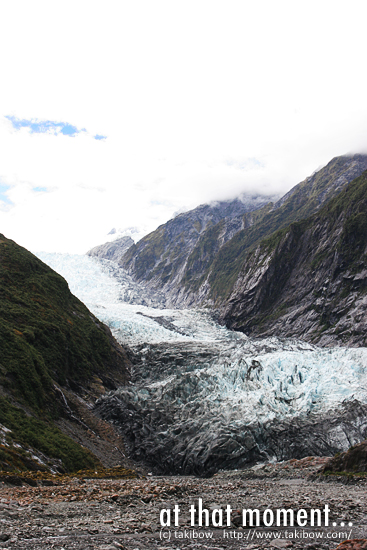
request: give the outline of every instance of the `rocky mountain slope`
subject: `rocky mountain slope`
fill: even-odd
[[[97,418],[90,410],[93,401],[108,389],[116,388],[128,381],[130,364],[125,351],[114,339],[109,329],[102,323],[71,293],[65,280],[32,254],[0,234],[0,340],[1,344],[0,377],[0,469],[20,468],[73,470],[100,464],[100,460],[110,466],[120,460],[123,447],[119,437],[110,426]]]
[[[361,176],[352,182],[340,193],[312,216],[278,231],[260,243],[247,257],[228,301],[221,314],[224,322],[230,327],[254,335],[270,335],[295,336],[324,345],[346,344],[367,346],[367,171]]]
[[[125,253],[134,243],[133,239],[129,236],[125,236],[115,240],[95,247],[88,251],[87,254],[88,256],[106,259],[113,261],[118,262]]]
[[[211,204],[202,205],[191,211],[180,214],[142,239],[130,248],[120,261],[121,266],[134,276],[135,280],[144,282],[150,288],[163,291],[166,295],[167,303],[185,303],[181,299],[181,290],[188,267],[190,259],[197,248],[203,251],[204,257],[201,261],[201,270],[210,263],[221,247],[239,231],[254,222],[252,212],[261,208],[269,208],[265,206],[275,197],[255,197],[243,196],[241,200],[224,201]],[[208,235],[210,235],[210,243],[208,244]]]
[[[273,204],[265,200],[262,204],[253,205],[245,211],[231,206],[231,211],[222,211],[215,214],[210,206],[203,206],[179,216],[145,237],[125,254],[120,263],[138,281],[143,281],[152,288],[164,291],[169,305],[178,306],[188,306],[207,305],[218,307],[226,303],[246,262],[247,255],[265,238],[294,222],[306,218],[316,212],[328,201],[337,195],[350,182],[367,169],[367,155],[354,155],[335,158],[326,166],[296,186],[282,198]]]

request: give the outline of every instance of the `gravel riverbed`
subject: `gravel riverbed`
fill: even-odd
[[[257,466],[248,470],[221,472],[207,479],[184,476],[147,476],[139,479],[119,480],[97,479],[69,479],[56,485],[15,487],[2,483],[0,487],[0,548],[23,550],[76,549],[80,550],[155,549],[176,550],[189,549],[206,550],[280,548],[309,549],[334,549],[345,539],[363,539],[367,537],[367,479],[348,482],[334,478],[321,481],[315,475],[326,459],[308,458],[274,465],[270,464]],[[308,515],[311,509],[321,509],[323,518],[326,504],[329,508],[329,527],[267,527],[262,524],[255,528],[242,526],[242,509],[258,509],[262,519],[264,510],[291,509],[296,513],[302,508]],[[195,524],[191,525],[190,505],[198,509],[199,499],[202,499],[202,506],[209,511],[210,526],[199,527],[195,517]],[[171,510],[171,526],[161,527],[161,510]],[[212,522],[220,521],[220,512],[212,511],[222,509],[223,527],[213,527]],[[174,526],[174,508],[178,504],[178,527]],[[341,546],[341,548],[365,548],[363,541],[357,546]],[[231,507],[230,516],[231,524],[227,525],[227,505]],[[163,513],[162,520],[167,523],[167,513]]]

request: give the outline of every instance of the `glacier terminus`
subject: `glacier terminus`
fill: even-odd
[[[295,339],[276,338],[252,338],[219,325],[209,310],[165,308],[164,296],[147,289],[137,283],[113,262],[80,255],[37,253],[38,257],[66,279],[72,292],[102,321],[108,325],[119,342],[130,350],[133,367],[130,384],[100,397],[95,406],[100,415],[118,426],[133,458],[147,465],[157,473],[210,475],[221,469],[241,468],[265,461],[279,461],[311,455],[333,455],[367,438],[367,348],[323,348]]]

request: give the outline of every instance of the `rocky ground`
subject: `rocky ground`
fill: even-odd
[[[16,487],[2,482],[0,489],[0,549],[33,550],[68,549],[89,550],[143,550],[147,549],[166,550],[198,549],[203,550],[282,548],[307,549],[335,549],[344,539],[365,539],[367,535],[367,478],[344,479],[331,476],[321,481],[317,474],[327,459],[309,458],[277,464],[257,466],[249,470],[221,472],[211,478],[142,476],[137,479],[97,479],[65,478],[61,481],[45,481],[36,486],[25,485]],[[316,508],[323,510],[326,504],[330,507],[330,527],[292,527],[276,529],[261,526],[255,529],[242,526],[241,509],[258,508],[261,513],[266,509],[290,508],[294,510]],[[223,509],[223,523],[226,524],[226,506],[231,505],[231,525],[220,528],[191,526],[190,505],[197,507],[199,497],[212,518],[212,509]],[[172,525],[174,521],[173,508],[179,506],[179,527],[161,527],[160,514],[162,509],[172,509]],[[367,541],[339,547],[354,549],[366,548]]]

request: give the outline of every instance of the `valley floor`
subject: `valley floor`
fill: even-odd
[[[190,549],[205,550],[283,548],[318,550],[334,549],[345,539],[362,539],[367,537],[367,478],[350,484],[342,483],[336,479],[330,482],[315,480],[315,473],[326,460],[321,458],[309,458],[273,465],[256,466],[249,470],[221,472],[207,479],[184,476],[169,477],[149,476],[139,479],[125,480],[75,479],[58,485],[37,487],[22,487],[0,486],[0,549],[33,550],[69,549],[88,550],[149,550],[177,550]],[[312,508],[323,510],[326,504],[330,507],[330,527],[242,528],[241,509],[258,508],[261,513],[266,509],[291,508],[296,512],[301,509],[308,511]],[[219,528],[191,526],[189,509],[192,503],[197,508],[199,497],[208,510],[231,507],[231,526]],[[172,509],[179,504],[179,527],[160,528],[160,510]],[[357,548],[366,548],[362,543]],[[346,527],[339,526],[343,521]]]

